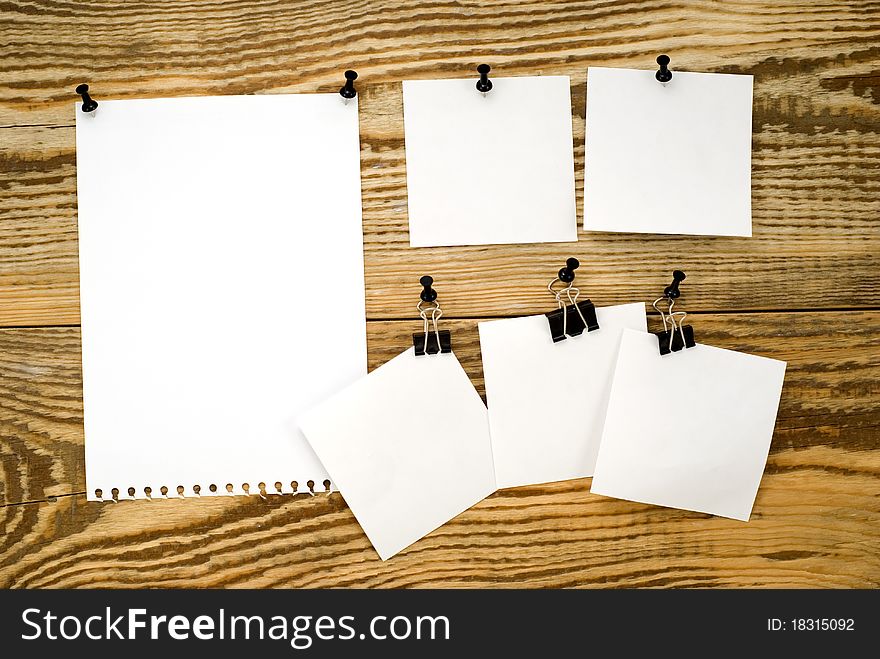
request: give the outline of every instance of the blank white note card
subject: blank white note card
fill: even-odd
[[[656,335],[624,330],[617,362],[591,492],[612,497],[711,514],[748,521],[768,455],[784,379],[786,362],[700,344],[660,357]]]
[[[102,101],[95,116],[84,115],[77,104],[77,162],[86,470],[88,498],[109,498],[114,487],[122,498],[160,496],[163,485],[171,496],[185,496],[236,493],[258,493],[261,482],[269,493],[291,492],[294,480],[301,492],[312,479],[320,492],[328,475],[296,426],[296,414],[366,373],[366,352],[357,101],[344,104],[337,93]],[[344,300],[329,307],[326,285],[343,286]]]
[[[752,76],[673,71],[673,79],[664,85],[656,80],[654,71],[590,67],[587,80],[584,213],[584,230],[670,234],[751,236],[751,194]]]
[[[403,90],[410,243],[414,247],[577,241],[570,82],[569,76],[491,78],[494,87],[486,95],[476,90],[476,77],[469,79],[403,81]]]
[[[386,560],[494,492],[495,484],[486,407],[453,353],[416,357],[411,347],[382,366],[335,395],[301,417],[301,427],[381,558]]]
[[[479,323],[480,340],[497,484],[501,488],[586,477],[593,474],[622,328],[647,331],[644,303],[595,308],[600,329],[553,343],[546,315],[538,315]]]

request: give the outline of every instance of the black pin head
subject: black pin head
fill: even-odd
[[[656,61],[660,68],[655,75],[656,78],[659,82],[664,83],[670,82],[674,74],[668,68],[671,59],[665,54],[657,57]]]
[[[427,302],[434,302],[437,298],[437,292],[432,288],[433,278],[429,276],[422,276],[419,281],[420,285],[424,288],[420,295],[420,300]]]
[[[339,94],[346,99],[351,99],[356,97],[357,93],[354,87],[354,81],[358,78],[358,74],[352,70],[346,70],[344,74],[346,81],[345,85],[339,90]]]
[[[575,275],[574,271],[579,267],[579,261],[574,257],[567,259],[565,267],[561,268],[558,272],[558,276],[559,280],[565,283],[569,283],[573,282]]]
[[[493,87],[493,83],[487,78],[491,68],[488,64],[480,64],[477,68],[480,77],[476,84],[476,88],[479,92],[486,93],[490,91]]]
[[[673,300],[679,298],[681,294],[679,288],[680,282],[684,280],[686,276],[684,272],[676,269],[673,273],[673,280],[671,284],[664,289],[664,296],[669,299]]]
[[[82,111],[87,113],[94,112],[98,106],[98,102],[91,98],[88,92],[89,88],[89,84],[79,84],[74,91],[82,97]]]

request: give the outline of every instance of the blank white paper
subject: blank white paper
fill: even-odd
[[[206,496],[214,483],[218,494],[242,493],[245,483],[255,495],[261,482],[269,493],[291,492],[293,480],[303,492],[311,479],[320,492],[328,475],[296,426],[297,413],[366,373],[366,353],[357,101],[344,104],[338,94],[315,94],[102,101],[94,117],[76,110],[83,371],[87,491],[91,500],[99,488],[106,500],[117,487],[121,498],[142,497],[147,486],[157,498],[163,485],[173,497],[180,485],[192,497],[196,484]]]
[[[453,353],[417,357],[410,348],[307,413],[300,420],[301,427],[381,558],[386,560],[495,491],[495,484],[486,407]]]
[[[586,117],[584,229],[596,231],[737,236],[751,236],[751,142],[753,77],[749,75],[714,74],[673,71],[673,79],[665,85],[656,80],[654,71],[590,67],[588,71]]]
[[[717,515],[748,521],[766,462],[780,399],[786,362],[700,344],[660,357],[656,335],[624,330],[591,491],[606,496]]]
[[[594,468],[622,330],[626,328],[647,332],[644,303],[596,308],[600,329],[553,343],[547,317],[540,315],[479,323],[480,339],[496,479],[499,488],[542,483],[591,476]]]
[[[410,243],[414,247],[577,241],[570,82],[569,76],[544,76],[540,77],[492,78],[493,89],[484,95],[475,89],[476,79],[403,81],[403,90]]]

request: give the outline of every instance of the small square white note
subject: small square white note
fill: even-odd
[[[403,86],[410,243],[414,247],[577,241],[577,233],[570,86],[569,76],[493,78],[493,89],[484,95],[476,89],[476,76],[472,79],[404,81]]]
[[[453,353],[417,357],[410,348],[299,418],[300,426],[383,561],[397,553],[495,491],[495,483],[486,407]]]
[[[673,79],[665,85],[656,80],[654,71],[589,67],[588,73],[586,118],[584,230],[676,234],[751,236],[751,143],[753,76],[673,71]]]
[[[700,344],[665,356],[659,356],[658,342],[655,336],[624,329],[591,491],[601,495],[711,514],[748,521],[767,458],[783,384],[786,362]]]
[[[553,343],[547,317],[540,315],[479,323],[480,338],[497,485],[501,488],[586,477],[593,474],[622,328],[647,331],[644,303],[596,308],[600,329]]]

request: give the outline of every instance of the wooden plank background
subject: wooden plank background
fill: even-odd
[[[502,0],[403,2],[261,0],[73,3],[62,0],[15,0],[0,4],[0,424],[0,587],[245,586],[646,586],[877,587],[880,583],[880,231],[880,1],[556,2]],[[218,94],[335,91],[347,67],[359,71],[368,332],[371,368],[408,345],[419,275],[433,274],[462,363],[483,392],[476,326],[478,319],[547,311],[546,283],[568,255],[580,257],[579,283],[598,305],[653,299],[677,266],[689,273],[682,300],[703,342],[786,360],[790,362],[767,470],[749,524],[592,496],[586,480],[500,491],[387,563],[380,562],[339,494],[227,498],[98,504],[85,501],[78,296],[73,86],[89,81],[96,99]],[[591,65],[650,68],[661,51],[672,55],[672,69],[755,74],[752,239],[581,233],[577,244],[412,249],[408,248],[401,79],[470,76],[483,60],[499,75],[570,74],[579,208],[583,190],[585,69]]]

